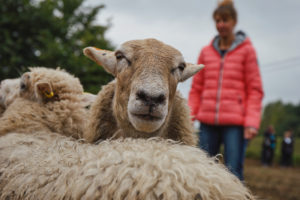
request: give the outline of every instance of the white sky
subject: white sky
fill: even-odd
[[[106,32],[106,37],[111,40],[116,47],[126,41],[134,39],[155,38],[160,40],[176,48],[181,51],[187,62],[196,62],[199,53],[202,47],[208,44],[217,33],[215,29],[212,13],[217,4],[217,0],[168,0],[132,0],[128,1],[120,0],[88,0],[87,4],[92,5],[103,4],[107,7],[101,10],[97,18],[97,23],[106,24],[109,18],[113,26]],[[236,30],[243,30],[250,38],[256,49],[260,66],[265,94],[264,100],[264,104],[280,99],[285,102],[300,103],[300,21],[300,0],[236,0],[235,5],[238,12],[238,22]],[[180,84],[178,88],[186,98],[190,88],[191,78],[185,82]]]

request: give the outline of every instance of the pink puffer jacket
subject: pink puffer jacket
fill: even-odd
[[[216,125],[241,125],[245,127],[253,127],[258,129],[259,127],[261,116],[261,105],[263,94],[262,84],[255,51],[249,39],[245,37],[245,39],[233,49],[228,51],[223,58],[215,47],[214,41],[209,45],[203,48],[197,62],[205,65],[204,69],[194,76],[188,100],[192,117],[204,123]]]

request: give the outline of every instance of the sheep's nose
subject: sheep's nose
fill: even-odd
[[[145,91],[143,90],[139,90],[136,94],[137,99],[144,102],[146,105],[150,106],[154,106],[159,104],[163,104],[165,102],[166,98],[165,94],[161,93],[162,94],[157,94],[153,95],[149,94]]]

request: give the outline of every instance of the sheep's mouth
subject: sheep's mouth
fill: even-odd
[[[157,121],[162,120],[162,117],[155,116],[150,114],[133,114],[134,116],[140,119],[148,121]]]
[[[130,122],[137,131],[148,133],[152,133],[160,128],[163,123],[166,116],[165,113],[156,111],[157,112],[152,112],[146,109],[147,110],[138,109],[137,109],[129,111],[128,109],[128,114],[129,120]]]

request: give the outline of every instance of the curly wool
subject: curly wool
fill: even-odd
[[[80,80],[64,70],[59,68],[55,69],[43,67],[31,67],[29,72],[24,73],[30,76],[29,82],[28,80],[28,85],[25,91],[21,91],[21,96],[27,99],[30,99],[36,101],[41,101],[40,97],[39,97],[34,88],[36,83],[41,82],[48,82],[52,86],[53,92],[55,95],[59,96],[60,101],[68,100],[69,101],[78,101],[78,97],[83,94],[83,88],[80,82]]]
[[[209,158],[204,152],[197,148],[177,143],[173,141],[155,138],[149,139],[121,139],[102,142],[98,145],[88,144],[56,134],[37,133],[33,134],[12,134],[0,137],[0,199],[112,199],[116,200],[127,199],[139,199],[148,200],[157,199],[174,200],[178,199],[227,200],[240,199],[238,200],[255,199],[245,186],[221,164],[217,163],[213,158]]]
[[[55,132],[68,136],[71,136],[77,138],[81,138],[85,125],[88,111],[84,107],[86,103],[82,104],[83,89],[79,79],[64,71],[59,69],[53,69],[41,67],[34,68],[30,68],[30,72],[25,73],[21,78],[21,81],[27,83],[25,89],[20,89],[20,97],[17,98],[10,104],[1,118],[0,123],[0,136],[10,132],[31,133],[36,131]],[[43,96],[40,96],[36,89],[36,84],[41,82],[46,82],[50,84],[54,94],[57,98],[48,99]],[[25,77],[27,77],[26,82],[24,81]]]

